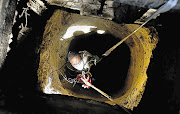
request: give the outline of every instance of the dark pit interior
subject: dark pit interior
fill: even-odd
[[[130,61],[130,51],[128,47],[124,42],[123,44],[113,51],[108,57],[104,57],[96,66],[92,66],[90,71],[92,75],[93,79],[92,84],[103,91],[111,95],[116,93],[122,89],[126,78]],[[100,57],[111,47],[115,44],[120,41],[120,39],[113,36],[114,35],[108,34],[98,34],[94,32],[89,33],[77,36],[72,40],[70,45],[69,47],[69,51],[71,51],[76,52],[85,50],[89,52],[94,55],[96,55],[99,57]]]

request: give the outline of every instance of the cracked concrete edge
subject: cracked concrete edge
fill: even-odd
[[[12,41],[11,38],[13,37],[12,34],[12,29],[13,23],[17,2],[16,0],[0,0],[0,68],[1,68],[7,55],[7,51],[8,52],[10,48],[9,47],[9,43],[13,42]]]
[[[102,10],[103,14],[101,15],[102,14],[97,14],[97,13],[101,8],[103,3],[100,2],[100,0],[60,0],[62,1],[58,0],[46,0],[47,3],[51,5],[53,5],[69,8],[74,10],[78,10],[80,11],[80,15],[87,16],[100,17],[101,19],[101,17],[105,19],[111,19],[109,20],[113,19],[114,15],[111,5],[107,1],[108,4],[105,3]]]
[[[146,9],[153,8],[157,8],[159,7],[168,1],[169,0],[46,0],[47,3],[51,5],[55,5],[68,8],[75,10],[79,10],[81,15],[90,16],[95,16],[100,17],[106,19],[110,19],[111,21],[114,17],[114,13],[120,4],[125,4],[133,6],[136,6],[142,8],[148,8]],[[180,10],[180,2],[179,0],[177,4],[173,9],[174,10]],[[102,14],[98,14],[98,15],[94,12],[97,12],[102,6]]]

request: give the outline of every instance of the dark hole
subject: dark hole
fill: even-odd
[[[109,56],[102,59],[96,66],[92,66],[91,70],[89,71],[91,72],[94,79],[96,79],[91,83],[94,85],[105,92],[112,95],[116,93],[122,89],[126,78],[129,66],[130,60],[130,51],[128,47],[124,42],[123,44],[116,48]],[[120,39],[113,36],[114,35],[108,34],[98,34],[94,32],[90,32],[92,33],[80,35],[75,37],[72,41],[69,48],[69,51],[73,51],[76,52],[80,51],[85,50],[89,52],[94,55],[98,55],[100,57],[111,47],[115,44],[120,41]]]

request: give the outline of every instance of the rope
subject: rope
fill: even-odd
[[[171,8],[175,6],[178,0],[174,0],[173,2],[173,0],[169,0],[167,3],[162,6],[154,13],[140,26],[130,34],[119,42],[104,53],[103,56],[108,56],[112,51],[126,40],[135,33],[141,28],[148,22],[159,14],[170,10]]]
[[[95,90],[101,94],[109,100],[121,107],[121,108],[129,114],[131,114],[130,111],[129,111],[124,107],[119,104],[114,100],[110,97],[112,96],[110,96],[104,92],[93,85],[85,80],[85,79],[81,77],[81,80],[87,85],[91,87]],[[84,74],[83,72],[82,74]]]
[[[115,49],[120,45],[131,36],[135,33],[146,24],[149,20],[148,20],[145,22],[135,30],[130,34],[119,42],[112,47],[103,54],[103,56],[107,56]]]

